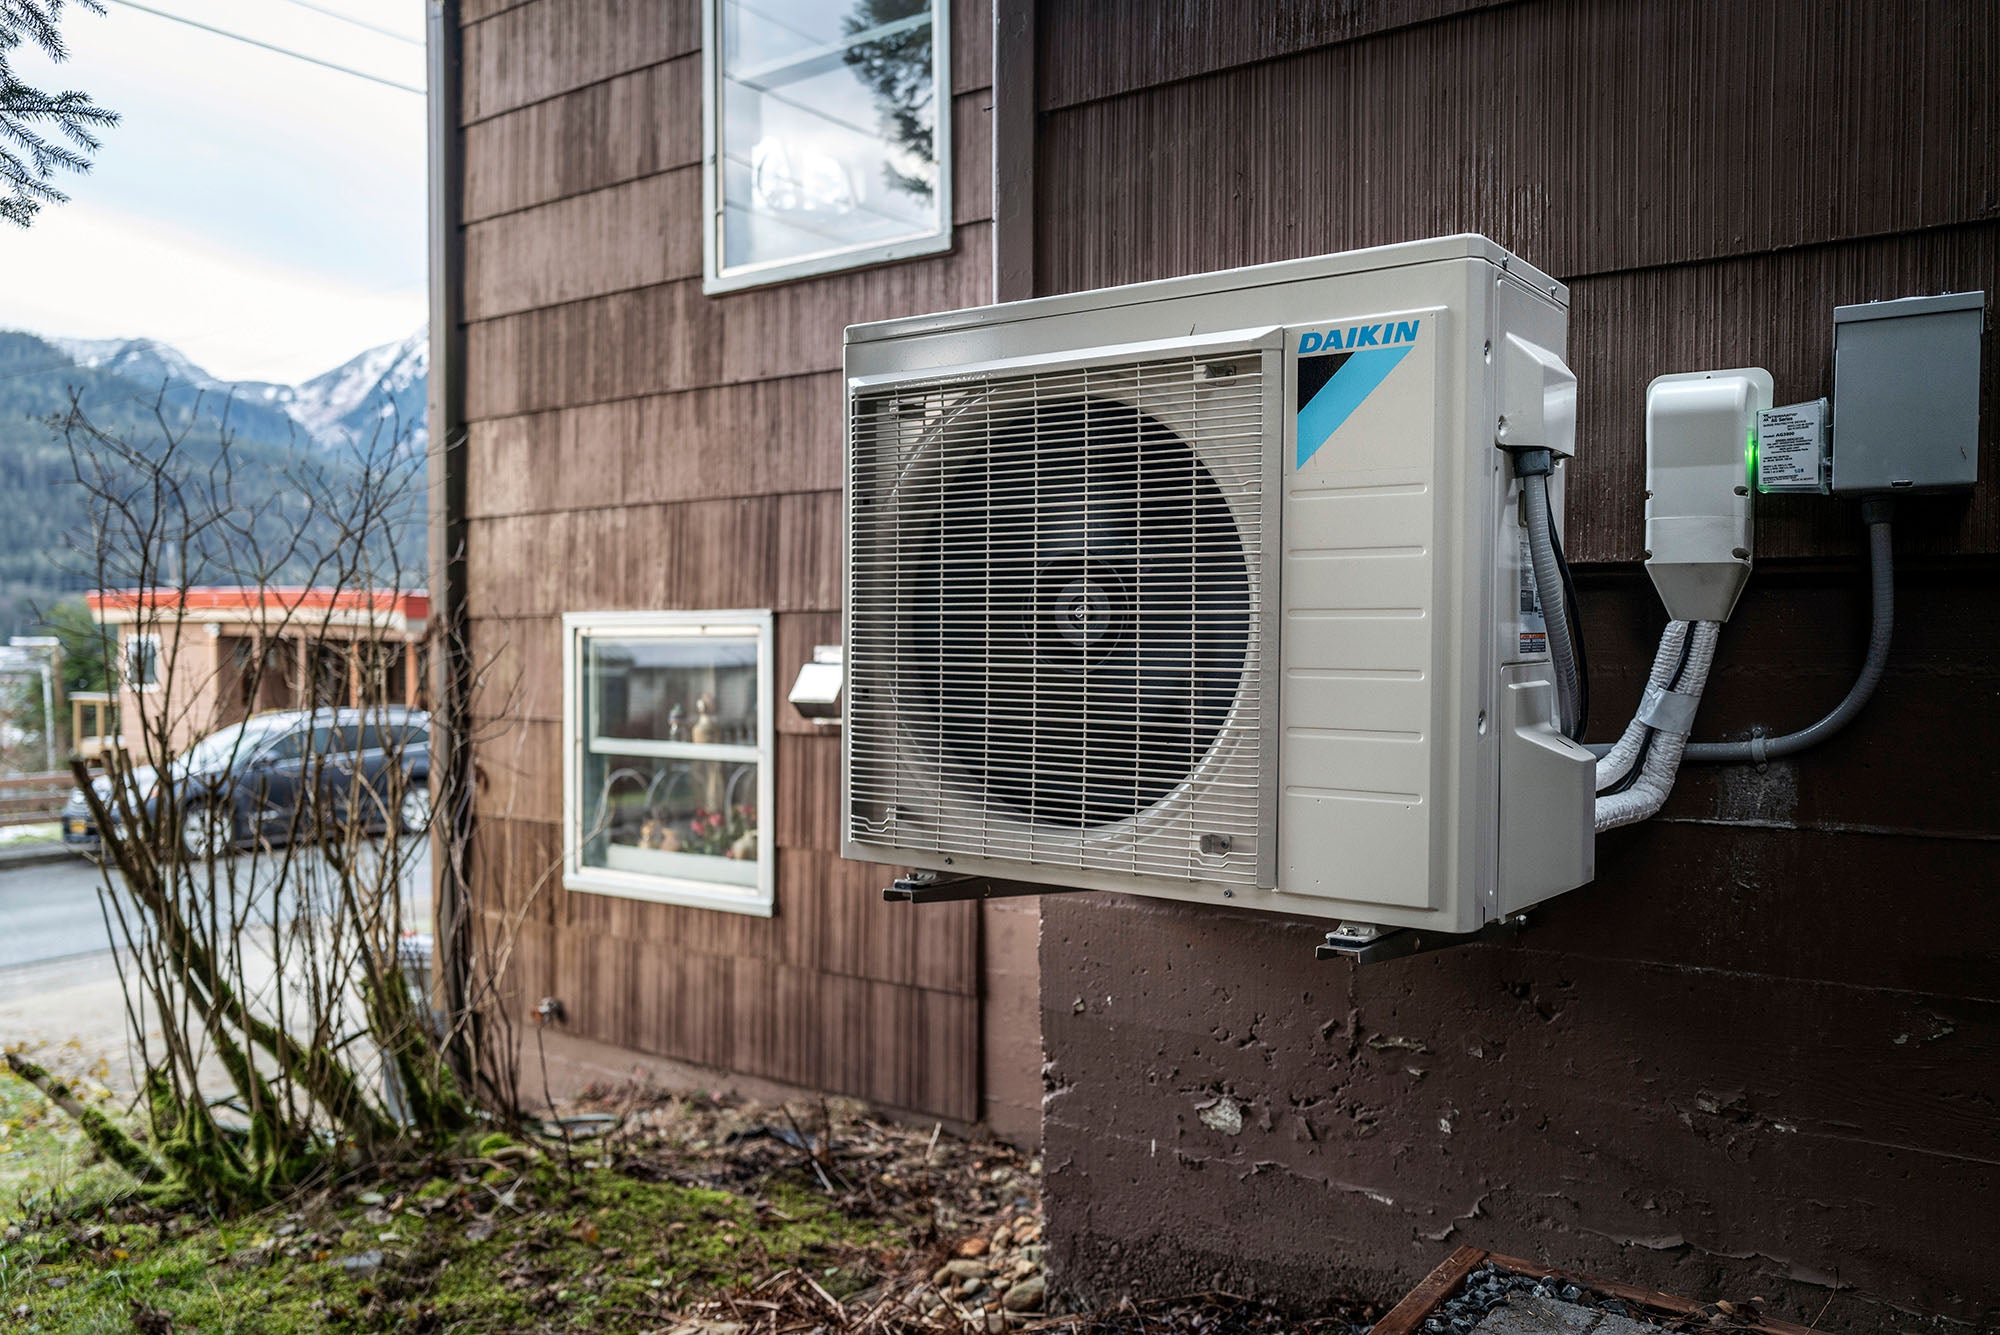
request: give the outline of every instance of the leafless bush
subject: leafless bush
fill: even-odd
[[[404,634],[424,550],[424,459],[406,431],[390,429],[352,450],[251,457],[227,432],[200,442],[159,409],[157,437],[133,442],[98,429],[75,399],[60,428],[88,503],[91,530],[76,544],[96,583],[107,652],[137,679],[126,689],[125,754],[97,775],[71,762],[102,845],[101,907],[118,954],[145,1131],[133,1140],[99,1118],[92,1139],[140,1178],[225,1206],[258,1202],[312,1180],[389,1157],[451,1150],[515,1124],[518,1048],[504,997],[513,926],[470,916],[464,895],[443,897],[449,912],[436,925],[438,977],[431,978],[426,900],[434,864],[463,883],[469,863],[461,821],[432,818],[467,808],[473,776],[419,704],[421,659],[478,675],[469,650],[433,624],[421,640]]]

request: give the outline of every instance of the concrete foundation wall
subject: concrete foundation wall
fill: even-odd
[[[1480,1245],[1695,1296],[1766,1296],[1791,1318],[1846,1332],[2000,1328],[1992,1223],[2000,1208],[2000,801],[2000,596],[1990,569],[1904,571],[1894,658],[1878,698],[1848,734],[1787,764],[1687,772],[1663,819],[1601,838],[1598,882],[1539,909],[1519,945],[1460,949],[1362,968],[1313,960],[1323,926],[1112,896],[1054,896],[1043,902],[1043,1021],[1049,1062],[1044,1125],[1054,1284],[1076,1300],[1214,1286],[1310,1302],[1341,1289],[1393,1298],[1458,1244]],[[1867,609],[1858,567],[1759,572],[1726,636],[1698,733],[1806,722],[1838,698],[1861,655]],[[1626,570],[1583,581],[1597,705],[1611,727],[1630,714],[1661,614],[1643,575]]]

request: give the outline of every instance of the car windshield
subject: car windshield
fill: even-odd
[[[281,728],[269,722],[253,721],[225,728],[196,743],[181,758],[181,773],[196,773],[222,768],[237,758],[247,758],[258,750],[264,742]]]

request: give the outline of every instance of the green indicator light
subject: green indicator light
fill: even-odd
[[[1745,453],[1747,479],[1752,487],[1758,487],[1758,470],[1757,466],[1758,438],[1754,423],[1747,431]]]

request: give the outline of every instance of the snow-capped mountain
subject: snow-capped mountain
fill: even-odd
[[[366,350],[342,365],[295,386],[253,381],[229,382],[212,375],[170,345],[148,339],[44,339],[81,366],[108,371],[140,384],[195,388],[206,393],[231,393],[238,401],[266,405],[287,414],[309,438],[324,445],[367,443],[391,433],[408,433],[416,449],[424,447],[428,361],[427,325],[404,340]]]
[[[191,386],[204,391],[235,389],[239,396],[269,403],[282,402],[291,387],[257,382],[222,382],[170,345],[151,339],[83,339],[50,337],[43,340],[67,354],[80,366],[108,371],[143,385]]]
[[[287,407],[293,419],[318,440],[368,442],[378,430],[385,433],[409,430],[417,447],[424,445],[429,344],[427,326],[402,341],[367,350],[342,365],[297,386]]]

